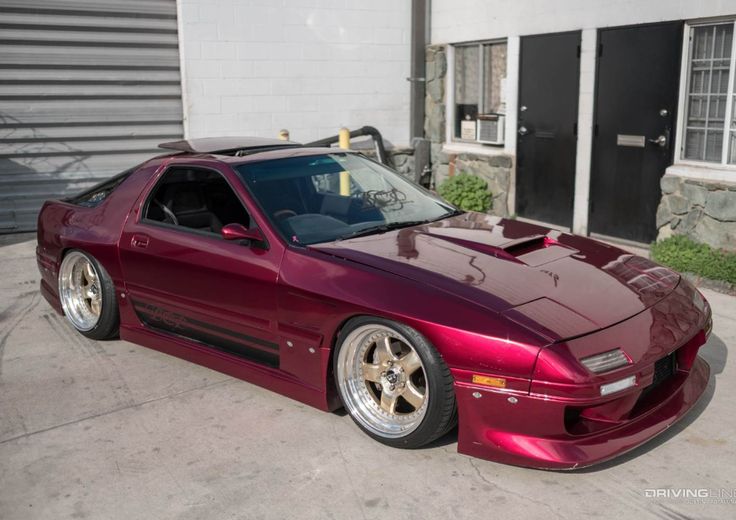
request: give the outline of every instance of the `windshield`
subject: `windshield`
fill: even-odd
[[[345,152],[280,159],[242,165],[236,169],[265,213],[287,241],[304,245],[337,240],[437,220],[457,213],[456,209],[383,166],[358,155]]]

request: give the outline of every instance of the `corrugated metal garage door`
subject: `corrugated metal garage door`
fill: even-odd
[[[35,230],[37,212],[44,200],[71,194],[136,164],[161,151],[156,149],[157,143],[182,137],[182,108],[175,0],[0,0],[0,232]]]

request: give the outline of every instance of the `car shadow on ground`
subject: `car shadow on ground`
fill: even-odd
[[[710,366],[710,378],[704,393],[692,409],[681,419],[669,428],[644,444],[616,458],[587,468],[583,468],[565,472],[580,473],[592,473],[606,470],[632,460],[669,441],[678,435],[697,419],[708,406],[715,394],[717,383],[717,376],[721,374],[725,367],[728,355],[728,350],[725,344],[717,335],[713,334],[705,345],[700,350],[699,354]]]

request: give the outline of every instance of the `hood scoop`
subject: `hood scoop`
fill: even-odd
[[[540,234],[527,236],[497,244],[488,244],[430,232],[426,232],[427,235],[460,245],[467,248],[480,252],[493,255],[499,258],[508,260],[523,264],[530,267],[538,267],[554,261],[580,253],[577,249],[562,244],[547,235]]]
[[[534,250],[545,246],[548,238],[546,235],[538,234],[512,240],[501,245],[500,248],[507,252],[516,256],[523,254],[528,251]]]

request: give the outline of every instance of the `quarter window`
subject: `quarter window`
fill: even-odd
[[[690,27],[688,61],[688,74],[684,137],[682,153],[682,159],[727,164],[736,164],[736,119],[734,112],[734,44],[733,40],[734,22],[712,24]]]

